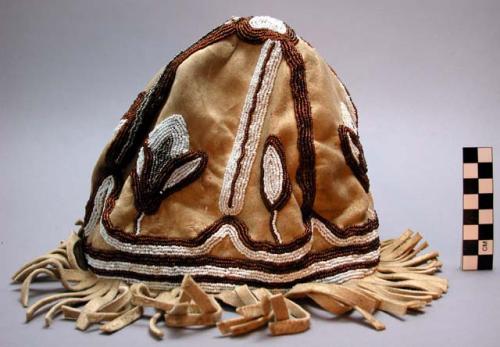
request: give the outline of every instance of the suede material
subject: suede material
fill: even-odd
[[[141,235],[165,238],[192,239],[222,216],[218,204],[224,173],[232,148],[249,84],[262,45],[248,44],[233,36],[195,53],[182,63],[178,69],[170,95],[157,120],[157,124],[173,114],[181,114],[185,119],[190,137],[190,149],[204,151],[208,156],[208,163],[205,170],[197,180],[165,199],[156,213],[142,218]],[[354,116],[354,108],[336,76],[312,48],[300,39],[297,48],[305,60],[307,86],[312,110],[314,143],[316,154],[316,197],[313,210],[326,219],[341,227],[363,223],[369,218],[368,210],[373,207],[370,194],[366,193],[346,163],[341,150],[337,130],[342,121],[340,109],[340,100],[347,105]],[[296,179],[296,173],[299,163],[299,153],[297,147],[298,132],[290,86],[290,70],[284,60],[280,64],[268,107],[256,156],[251,172],[243,210],[237,217],[248,226],[250,239],[275,243],[269,226],[270,212],[266,209],[260,193],[260,166],[265,139],[270,135],[276,135],[281,141],[285,151],[287,168],[292,184],[292,195],[278,215],[277,228],[285,244],[293,241],[305,233],[301,212],[302,193]],[[137,216],[130,176],[128,176],[111,215],[111,222],[117,227],[128,233],[133,233],[135,220]],[[226,240],[212,249],[211,255],[236,258],[244,257]],[[318,233],[314,232],[312,252],[332,248]],[[96,230],[89,239],[95,249],[109,249]],[[93,175],[97,181],[103,154]],[[128,172],[135,165],[135,160],[128,166]]]
[[[250,235],[253,240],[275,243],[270,226],[270,214],[265,205],[261,195],[261,172],[260,167],[266,138],[270,135],[278,136],[283,145],[286,158],[287,169],[292,183],[292,193],[289,200],[278,214],[277,223],[277,228],[284,244],[290,243],[302,235],[305,231],[300,210],[300,206],[302,202],[302,193],[296,181],[296,173],[299,162],[299,154],[297,148],[297,132],[292,94],[289,86],[290,76],[290,70],[284,59],[280,65],[269,103],[266,117],[263,124],[262,133],[255,160],[253,165],[247,190],[244,208],[238,217],[248,226]]]
[[[159,117],[158,122],[174,114],[181,114],[185,119],[190,137],[190,148],[208,153],[208,165],[200,178],[183,189],[164,200],[155,215],[145,216],[142,222],[144,235],[157,235],[163,237],[192,238],[222,216],[218,207],[218,200],[227,162],[229,158],[239,122],[239,118],[256,61],[260,52],[260,47],[242,42],[234,36],[228,40],[214,44],[194,54],[179,67],[171,94]]]
[[[94,167],[91,178],[91,192],[95,189],[97,184],[104,178],[105,158],[107,152],[113,139],[111,138],[102,151]],[[122,200],[115,202],[124,208],[115,210],[123,215],[129,214],[129,218],[122,217],[117,219],[120,221],[130,220],[132,212],[135,216],[136,211],[134,205],[134,199],[130,189],[125,189],[121,191]],[[115,249],[108,245],[102,238],[97,227],[96,229],[90,232],[87,242],[97,249],[108,250]],[[153,87],[153,86],[160,77],[164,67],[161,67],[147,83],[143,90],[146,91]],[[120,227],[125,229],[125,231],[130,232],[133,228],[133,224],[125,223],[121,223]],[[124,171],[129,172],[135,164],[133,160]],[[124,185],[130,185],[130,180],[127,180]]]
[[[368,219],[368,209],[370,205],[371,199],[347,165],[340,147],[340,142],[337,130],[342,121],[340,109],[340,100],[349,106],[350,102],[341,88],[338,80],[328,66],[313,48],[301,41],[297,46],[304,59],[306,68],[306,78],[313,118],[314,140],[316,155],[316,196],[314,206],[315,211],[326,219],[341,227],[362,223]]]

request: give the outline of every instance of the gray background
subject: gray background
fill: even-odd
[[[497,271],[465,274],[459,270],[461,245],[461,147],[487,145],[500,150],[499,130],[500,88],[500,1],[494,1],[190,1],[80,1],[0,0],[0,222],[0,346],[30,345],[70,346],[89,345],[191,345],[195,342],[216,346],[265,342],[276,345],[447,345],[462,346],[499,344],[500,279]],[[75,219],[80,218],[88,195],[90,173],[96,158],[121,116],[145,82],[177,53],[232,15],[267,14],[285,20],[316,47],[328,62],[333,65],[350,90],[360,113],[360,130],[369,166],[369,173],[384,238],[395,236],[408,227],[423,232],[433,248],[439,250],[445,265],[443,275],[450,279],[450,293],[431,306],[424,315],[411,315],[403,321],[381,313],[376,316],[388,326],[385,332],[376,332],[364,326],[356,315],[340,320],[315,311],[311,331],[297,336],[270,338],[264,330],[242,339],[219,338],[216,330],[168,330],[167,341],[159,342],[148,336],[146,320],[109,337],[103,337],[95,328],[85,334],[74,331],[73,324],[58,319],[50,329],[44,329],[41,316],[26,326],[16,287],[8,284],[10,274],[25,261],[52,248],[69,233]]]

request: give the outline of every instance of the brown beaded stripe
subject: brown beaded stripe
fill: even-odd
[[[298,39],[293,29],[284,23],[287,29],[285,33],[283,34],[267,29],[257,29],[252,27],[249,22],[252,17],[245,17],[239,18],[236,22],[236,33],[243,41],[251,43],[261,43],[268,39],[280,41],[289,41],[294,44],[298,43]]]
[[[122,118],[122,119],[127,121],[118,131],[109,146],[108,150],[106,154],[106,164],[111,167],[117,165],[117,158],[116,153],[120,152],[120,151],[130,135],[131,129],[135,120],[139,108],[143,102],[143,101],[147,92],[143,91],[138,94],[138,95],[129,109]]]
[[[291,194],[292,188],[291,182],[287,170],[285,152],[284,148],[281,142],[278,137],[274,135],[269,135],[264,145],[263,153],[266,153],[267,148],[271,146],[275,149],[279,157],[283,171],[283,175],[282,186],[281,191],[279,196],[274,203],[269,200],[264,190],[265,185],[264,180],[264,156],[262,156],[261,169],[261,195],[264,202],[268,211],[281,210],[289,199]]]
[[[341,146],[345,159],[347,163],[358,180],[366,192],[369,192],[369,180],[367,174],[367,166],[362,146],[358,136],[353,130],[346,126],[340,124],[338,130]],[[359,153],[357,156],[353,153],[350,143],[352,140],[352,144],[358,149]]]
[[[162,201],[175,192],[178,191],[191,183],[201,176],[206,167],[208,161],[208,157],[206,153],[199,151],[191,151],[169,160],[155,179],[153,183],[146,178],[150,177],[150,172],[153,166],[152,163],[154,159],[148,146],[144,146],[144,161],[142,173],[140,178],[135,169],[131,171],[132,183],[134,192],[136,209],[149,215],[155,213],[159,208]],[[176,169],[189,162],[196,160],[196,159],[201,158],[200,164],[187,177],[177,184],[164,190],[162,188],[168,179]]]
[[[314,202],[316,186],[315,169],[315,152],[313,138],[312,117],[305,76],[305,65],[302,57],[293,44],[289,42],[283,42],[283,50],[285,59],[290,67],[291,73],[290,85],[294,102],[295,114],[298,131],[298,146],[300,157],[299,166],[297,170],[297,181],[303,193],[303,199],[301,208],[304,220],[309,218],[312,212],[312,207]]]
[[[217,283],[233,285],[247,285],[253,287],[264,287],[270,289],[284,289],[289,288],[296,284],[316,281],[324,278],[334,276],[352,270],[366,269],[368,270],[374,268],[378,265],[378,260],[342,265],[331,269],[320,271],[302,278],[287,282],[267,282],[254,279],[239,278],[230,276],[220,277],[208,275],[191,275],[196,282],[203,283]],[[179,283],[182,281],[184,274],[172,276],[168,275],[153,275],[134,272],[130,271],[110,270],[105,270],[89,267],[94,273],[101,276],[127,278],[142,281],[146,281],[166,283]]]
[[[216,256],[206,255],[202,257],[178,256],[166,254],[162,255],[137,254],[111,250],[101,250],[95,249],[90,245],[85,245],[84,252],[92,258],[107,261],[123,261],[138,264],[164,266],[174,267],[177,266],[196,266],[211,265],[221,267],[237,267],[242,269],[257,270],[263,271],[268,273],[285,274],[306,268],[315,263],[350,255],[363,255],[377,250],[380,245],[379,239],[377,238],[366,243],[366,244],[332,248],[314,253],[308,253],[298,260],[282,263],[278,263],[267,261],[245,259],[229,258],[224,258]]]

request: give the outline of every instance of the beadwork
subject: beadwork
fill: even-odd
[[[270,227],[275,239],[278,243],[283,243],[277,227],[277,223],[278,211],[284,207],[290,196],[291,192],[291,185],[286,166],[286,162],[284,150],[280,140],[276,136],[272,135],[268,137],[264,146],[264,153],[262,157],[261,170],[261,194],[267,208],[271,212]]]
[[[344,102],[340,102],[341,113],[343,122],[343,124],[353,130],[353,131],[357,132],[357,129],[355,121],[352,117],[347,106]]]
[[[98,161],[92,176],[92,187],[81,229],[55,250],[24,265],[12,278],[21,283],[21,304],[28,305],[30,283],[40,275],[58,278],[67,291],[41,299],[26,310],[28,320],[43,309],[47,310],[45,318],[47,326],[58,313],[75,320],[77,328],[84,330],[92,324],[107,321],[99,327],[106,333],[117,331],[143,316],[147,307],[156,309],[149,325],[152,335],[161,338],[163,333],[156,324],[163,317],[167,326],[217,326],[224,335],[236,336],[267,324],[272,336],[308,330],[310,314],[292,300],[307,297],[328,311],[339,315],[355,309],[377,330],[385,327],[371,315],[377,308],[399,316],[410,309],[420,310],[447,289],[446,281],[430,276],[441,267],[436,252],[416,256],[426,245],[418,233],[407,231],[397,239],[380,242],[378,235],[378,220],[373,208],[363,150],[358,135],[358,114],[347,90],[338,77],[329,76],[324,63],[285,22],[266,16],[245,18],[233,17],[179,54],[153,79],[125,113]],[[222,308],[216,299],[236,308],[242,317],[221,321]],[[245,94],[247,75],[234,70],[253,63],[254,55],[261,49]],[[324,91],[336,89],[332,103],[324,102]],[[339,143],[347,165],[338,161]],[[331,134],[331,126],[338,127],[339,140]],[[310,101],[306,81],[312,84]],[[187,121],[180,115],[165,115],[182,111]],[[316,187],[316,154],[319,183]],[[193,134],[191,150],[188,125]],[[333,113],[336,117],[325,117],[322,113]],[[254,164],[255,158],[260,158],[260,165]],[[269,216],[269,232],[265,225]],[[330,196],[330,189],[339,189]]]
[[[191,182],[198,177],[206,166],[206,154],[199,152],[189,152],[189,136],[186,124],[181,115],[172,115],[157,125],[149,135],[145,143],[140,149],[136,163],[136,170],[132,174],[133,183],[138,211],[149,214],[156,211],[161,201],[167,197],[170,193]],[[140,222],[137,227],[140,229]]]
[[[84,235],[87,235],[99,224],[104,207],[105,199],[108,197],[114,186],[114,180],[112,176],[108,176],[107,178],[103,180],[95,195],[93,209],[87,224],[83,227]]]
[[[256,284],[268,283],[272,286],[281,287],[296,281],[308,279],[319,281],[329,279],[353,278],[369,271],[377,263],[378,245],[377,219],[374,215],[365,223],[341,229],[320,217],[312,209],[315,193],[314,151],[311,110],[305,78],[305,64],[295,45],[299,41],[293,31],[283,23],[265,19],[235,18],[209,34],[169,64],[153,87],[142,94],[129,113],[135,115],[135,121],[126,121],[117,134],[134,125],[136,135],[128,138],[130,152],[147,128],[146,121],[137,122],[137,116],[150,112],[155,107],[153,103],[159,92],[170,86],[178,64],[195,51],[234,33],[247,42],[263,45],[247,93],[232,151],[226,167],[219,202],[220,209],[225,215],[236,216],[243,207],[246,189],[258,146],[271,92],[282,57],[290,69],[290,83],[297,125],[299,161],[296,178],[303,194],[301,210],[304,218],[305,234],[285,245],[277,228],[278,211],[287,203],[291,193],[291,184],[287,170],[283,146],[276,136],[270,135],[264,144],[261,167],[261,196],[270,214],[270,228],[276,243],[252,241],[244,224],[234,217],[223,217],[193,239],[179,240],[142,235],[140,229],[144,213],[153,213],[163,199],[200,175],[206,165],[207,157],[203,152],[189,151],[189,135],[183,118],[179,115],[169,116],[155,127],[138,151],[135,169],[131,173],[138,214],[136,235],[126,233],[112,226],[110,215],[121,188],[121,180],[114,181],[106,196],[99,225],[99,231],[104,241],[114,248],[113,257],[120,265],[115,269],[106,266],[107,261],[99,251],[88,247],[86,251],[89,262],[93,262],[97,274],[104,276],[154,280],[161,278],[166,285],[183,271],[175,262],[189,266],[189,259],[197,259],[201,256],[211,263],[192,265],[209,273],[196,275],[198,280],[212,287],[220,287],[221,283],[239,283],[242,279],[230,277],[224,269],[244,269]],[[247,260],[241,265],[237,259],[211,259],[209,253],[225,239]],[[314,237],[320,237],[333,247],[322,252],[311,254]],[[368,257],[368,253],[374,257],[369,260],[353,264],[354,268],[337,261],[346,257]],[[344,121],[351,129],[356,129],[348,108],[345,104],[340,106]],[[163,273],[154,278],[149,272],[152,268],[147,266],[161,266]],[[142,259],[155,256],[155,262],[146,265]],[[207,266],[221,267],[213,276]],[[270,276],[260,273],[269,266]],[[329,265],[333,272],[325,273]],[[282,274],[273,280],[273,274]],[[127,153],[117,153],[125,158]]]
[[[93,272],[103,278],[114,279],[119,279],[133,283],[143,283],[152,288],[163,290],[178,287],[179,279],[183,276],[151,276],[145,275],[135,276],[125,271],[116,271],[104,270],[93,268]],[[232,278],[222,279],[217,277],[213,278],[209,276],[194,276],[197,282],[203,289],[209,293],[218,293],[224,290],[234,289],[235,284],[247,285],[251,288],[257,288],[263,286],[262,282],[250,280],[249,281]],[[331,276],[325,276],[314,281],[318,283],[328,283],[341,284],[349,280],[361,278],[371,274],[375,271],[375,266],[368,268],[356,269],[350,270]],[[291,286],[278,283],[265,283],[266,287],[283,290],[287,289]]]
[[[367,167],[362,146],[358,136],[356,132],[347,126],[340,125],[338,131],[341,144],[341,148],[347,163],[367,193],[369,190],[369,180],[367,174]]]
[[[145,148],[149,148],[153,157],[151,169],[149,173],[152,180],[157,179],[163,167],[167,164],[169,159],[175,158],[182,154],[186,153],[189,149],[189,136],[185,122],[181,115],[172,115],[156,126],[153,131],[149,134],[146,145],[141,148],[137,159],[136,170],[138,178],[141,178],[144,161],[144,152]]]
[[[267,40],[263,46],[255,69],[249,87],[242,113],[240,117],[240,122],[230,157],[225,171],[224,178],[219,201],[220,210],[227,215],[236,215],[243,209],[245,194],[251,169],[253,165],[265,115],[267,110],[267,106],[277,72],[282,56],[280,43],[272,40]]]
[[[212,265],[198,266],[178,266],[174,267],[168,266],[149,265],[118,261],[103,261],[95,259],[87,255],[88,265],[95,269],[114,271],[123,271],[146,275],[159,276],[177,276],[183,273],[190,273],[193,277],[206,275],[210,274],[211,277],[218,277],[221,279],[230,278],[243,280],[256,281],[263,283],[280,283],[286,286],[291,286],[299,279],[308,278],[326,269],[333,275],[346,271],[355,267],[360,264],[373,263],[378,259],[378,250],[362,255],[351,255],[314,263],[303,269],[283,274],[265,272],[257,270],[252,270],[235,267],[220,267]]]
[[[255,16],[250,19],[249,22],[252,27],[256,29],[268,29],[277,32],[281,34],[285,34],[286,30],[286,26],[285,25],[281,20],[268,16]]]

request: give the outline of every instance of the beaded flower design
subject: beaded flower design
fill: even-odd
[[[189,135],[184,118],[180,115],[172,115],[161,122],[152,130],[139,152],[136,163],[136,167],[132,174],[136,208],[140,214],[153,214],[159,207],[161,202],[168,196],[184,187],[198,178],[206,167],[207,161],[207,155],[203,152],[189,150]]]

